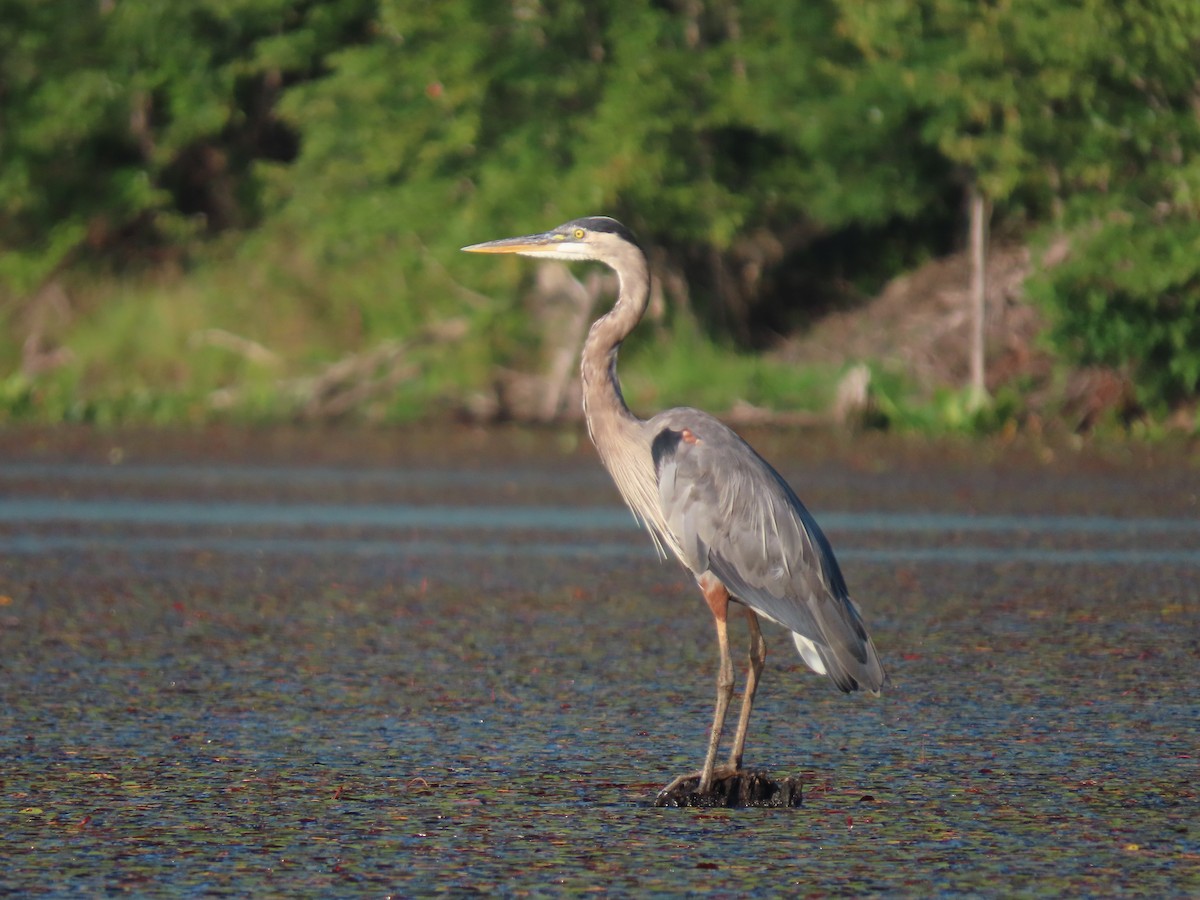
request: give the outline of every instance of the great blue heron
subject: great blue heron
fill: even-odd
[[[707,413],[691,408],[670,409],[644,421],[632,414],[622,396],[616,370],[617,351],[646,310],[650,281],[647,260],[632,232],[607,216],[576,219],[547,232],[475,244],[462,249],[474,253],[510,253],[563,260],[597,260],[615,270],[620,282],[619,295],[613,308],[592,325],[582,351],[583,408],[590,436],[625,502],[649,531],[660,553],[669,548],[694,575],[715,620],[720,657],[714,719],[697,791],[708,793],[715,777],[726,777],[740,771],[750,715],[767,649],[757,621],[760,615],[789,629],[803,662],[847,692],[863,688],[877,694],[886,677],[857,607],[851,598],[828,540],[786,481],[735,432]],[[734,680],[727,630],[729,602],[742,604],[750,631],[749,664],[740,715],[728,765],[718,768],[715,763]],[[675,779],[665,792],[697,777],[694,773]]]

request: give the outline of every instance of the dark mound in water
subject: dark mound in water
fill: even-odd
[[[702,794],[698,791],[699,776],[689,779],[670,789],[664,789],[655,800],[655,807],[690,807],[727,808],[762,807],[799,807],[802,802],[802,786],[799,778],[789,777],[777,782],[761,772],[740,771],[729,776],[715,779],[709,791]]]

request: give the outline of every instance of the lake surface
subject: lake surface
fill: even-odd
[[[425,895],[698,894],[718,896],[1198,895],[1200,884],[1200,466],[1185,453],[1044,453],[767,433],[756,439],[826,528],[893,681],[880,698],[842,694],[805,668],[776,627],[748,741],[746,765],[805,781],[800,809],[702,810],[653,808],[658,788],[701,762],[714,692],[716,650],[710,617],[693,583],[676,563],[660,561],[577,436],[467,431],[420,435],[216,431],[186,435],[55,432],[0,437],[0,890],[28,895]]]

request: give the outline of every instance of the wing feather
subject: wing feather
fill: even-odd
[[[737,435],[713,417],[694,409],[674,409],[655,417],[646,424],[652,430],[655,464],[663,519],[675,538],[683,562],[698,576],[709,571],[721,581],[736,599],[800,636],[798,649],[811,643],[826,673],[844,691],[861,687],[876,692],[884,681],[883,669],[856,605],[851,600],[830,544],[817,523],[783,478]]]

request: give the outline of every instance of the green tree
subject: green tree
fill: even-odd
[[[374,41],[330,56],[330,76],[288,89],[280,110],[302,140],[299,159],[272,172],[280,223],[319,258],[337,261],[375,255],[379,247],[415,240],[432,253],[487,235],[545,225],[581,214],[608,212],[620,216],[692,277],[693,296],[724,325],[748,339],[756,312],[773,304],[797,307],[797,290],[778,276],[818,240],[848,228],[886,238],[892,223],[921,217],[940,200],[941,184],[928,178],[931,153],[914,164],[904,151],[923,152],[903,117],[881,119],[840,92],[835,61],[846,67],[855,50],[835,35],[831,8],[821,3],[787,7],[761,0],[637,6],[617,2],[499,5],[467,0],[427,7],[384,0]],[[394,262],[407,284],[435,287],[424,252]],[[379,304],[378,287],[351,291],[355,304]],[[502,268],[493,277],[511,279],[518,270]],[[862,261],[885,254],[861,252]]]
[[[34,289],[77,250],[111,246],[129,233],[177,244],[198,229],[246,224],[255,212],[254,187],[248,184],[250,161],[263,156],[291,156],[295,139],[278,128],[273,118],[274,99],[288,78],[310,74],[325,51],[354,37],[366,22],[370,4],[353,0],[317,4],[296,0],[204,0],[183,4],[107,0],[69,5],[0,0],[0,117],[0,288],[19,297]]]
[[[1186,300],[1193,280],[1186,259],[1195,259],[1190,222],[1197,216],[1200,123],[1194,111],[1200,99],[1193,62],[1200,47],[1200,8],[1186,0],[1151,0],[1122,4],[1016,0],[980,4],[966,0],[896,0],[867,4],[839,0],[839,28],[861,53],[843,72],[848,92],[869,106],[877,91],[896,101],[899,86],[898,114],[916,121],[922,141],[951,164],[975,205],[997,208],[999,215],[1075,229],[1078,258],[1037,289],[1053,319],[1052,335],[1068,359],[1106,362],[1143,373],[1147,391],[1194,392],[1189,338],[1194,304]],[[1111,265],[1143,270],[1165,256],[1173,260],[1169,278],[1115,278]],[[1114,235],[1140,236],[1128,253],[1116,254]],[[1097,230],[1096,221],[1115,213],[1118,218]],[[1105,284],[1113,288],[1112,302],[1101,302]],[[1174,323],[1161,329],[1149,324],[1155,318]]]
[[[79,257],[119,258],[150,244],[177,255],[224,229],[245,230],[238,266],[287,293],[295,319],[315,324],[331,355],[370,338],[414,335],[434,321],[465,313],[477,326],[473,348],[454,360],[464,382],[485,379],[491,365],[525,355],[531,330],[520,311],[487,303],[451,274],[458,245],[597,212],[617,214],[640,233],[661,265],[684,276],[693,312],[745,344],[796,326],[831,301],[868,290],[916,259],[946,251],[962,228],[966,197],[973,197],[979,239],[990,217],[1013,234],[1048,226],[1069,234],[1076,255],[1036,283],[1063,358],[1125,367],[1150,394],[1176,402],[1194,394],[1192,238],[1200,186],[1195,58],[1200,47],[1200,7],[1190,0],[1138,0],[1125,4],[1055,0],[829,0],[785,5],[767,0],[670,0],[660,3],[445,0],[197,0],[188,4],[95,0],[63,14],[59,4],[0,0],[0,291],[20,299]],[[489,293],[511,295],[528,268],[503,264],[472,274]]]
[[[1200,114],[1200,87],[1194,62],[1200,51],[1200,7],[1186,0],[1144,0],[1094,9],[1094,20],[1075,24],[1087,34],[1089,53],[1072,60],[1073,88],[1044,113],[1047,134],[1057,125],[1043,152],[1050,183],[1058,188],[1062,213],[1055,227],[1070,239],[1070,257],[1065,264],[1042,273],[1030,287],[1048,313],[1051,339],[1065,361],[1108,365],[1129,373],[1142,406],[1159,412],[1200,394]]]

